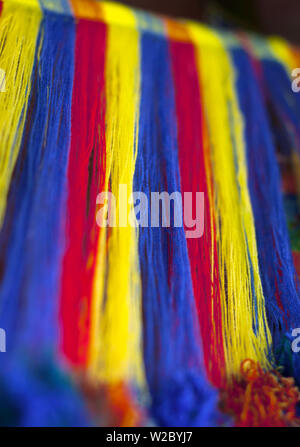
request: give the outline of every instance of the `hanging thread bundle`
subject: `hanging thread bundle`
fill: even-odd
[[[285,42],[215,30],[196,23],[148,14],[114,3],[91,0],[4,0],[1,4],[0,27],[0,68],[5,72],[5,91],[0,92],[0,244],[1,248],[0,301],[0,326],[6,331],[7,353],[0,353],[0,425],[132,425],[155,424],[163,426],[268,425],[298,425],[296,411],[300,395],[293,382],[300,384],[298,353],[292,351],[292,330],[299,326],[299,283],[293,262],[283,204],[275,146],[284,140],[291,151],[299,151],[299,96],[290,89],[291,71],[300,60],[297,50]],[[158,205],[159,218],[155,225],[153,193],[172,195],[170,215],[164,213],[163,204]],[[204,212],[198,236],[191,237],[193,225],[200,209]],[[188,222],[186,209],[188,198],[203,200],[192,207]],[[280,134],[273,126],[273,115],[281,121]],[[176,215],[177,197],[183,197],[182,207]]]

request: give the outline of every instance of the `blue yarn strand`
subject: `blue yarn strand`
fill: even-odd
[[[205,377],[199,331],[196,318],[190,269],[185,236],[183,228],[173,228],[171,219],[171,228],[155,228],[147,227],[139,229],[139,252],[143,290],[144,342],[144,354],[146,373],[152,400],[152,413],[159,425],[166,426],[209,426],[215,424],[218,416],[216,391],[211,388]],[[142,78],[138,151],[134,181],[134,189],[146,193],[148,200],[148,216],[151,212],[150,193],[166,191],[170,194],[175,191],[180,191],[180,178],[177,154],[177,135],[173,85],[167,41],[161,37],[145,32],[141,38]]]
[[[0,401],[5,403],[5,410],[0,404],[0,425],[42,426],[47,425],[88,425],[89,417],[79,392],[74,388],[70,380],[59,364],[57,354],[59,331],[58,299],[59,295],[60,272],[64,243],[61,233],[66,191],[66,171],[69,151],[74,58],[75,24],[72,18],[59,16],[45,11],[39,34],[32,77],[32,87],[22,144],[9,194],[8,206],[3,227],[0,234],[2,276],[0,286],[0,327],[6,330],[6,354],[1,354],[0,391]]]

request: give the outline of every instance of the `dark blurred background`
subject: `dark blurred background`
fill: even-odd
[[[253,0],[249,1],[239,0],[230,0],[226,1],[218,0],[118,0],[122,3],[135,7],[159,13],[166,14],[176,17],[183,17],[203,21],[207,23],[242,28],[246,30],[254,31],[265,34],[275,34],[280,35],[293,42],[300,44],[300,0]]]

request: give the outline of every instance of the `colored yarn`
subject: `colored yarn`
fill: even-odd
[[[97,263],[93,295],[97,308],[103,311],[97,314],[96,333],[91,342],[91,366],[96,376],[107,382],[134,381],[141,386],[144,382],[142,355],[141,310],[141,300],[139,266],[136,229],[131,227],[125,219],[122,227],[112,227],[109,232],[107,244],[107,258],[104,260],[104,250],[102,250],[102,234],[99,239],[100,248]],[[138,32],[117,26],[109,28],[107,38],[107,55],[105,71],[106,94],[106,165],[104,191],[110,189],[117,199],[116,204],[116,217],[125,213],[129,214],[133,206],[123,202],[119,195],[119,184],[125,185],[129,195],[133,188],[133,178],[137,151],[139,108],[139,43]],[[118,11],[121,21],[124,16],[135,23],[134,15],[124,7],[119,6]],[[103,3],[104,15],[110,15],[110,9]],[[107,277],[105,292],[104,296],[104,277]]]
[[[300,102],[299,95],[295,94],[292,89],[292,82],[290,74],[293,68],[280,63],[274,58],[265,58],[262,62],[263,73],[264,77],[264,83],[266,87],[267,96],[269,101],[272,106],[275,113],[278,118],[279,125],[282,127],[282,122],[286,131],[284,143],[286,146],[288,141],[290,149],[297,149],[298,153],[300,150],[300,137],[297,117],[300,112]]]
[[[68,165],[68,195],[66,225],[65,231],[68,237],[61,276],[62,285],[60,303],[60,310],[63,327],[62,338],[62,349],[68,360],[77,365],[87,365],[89,352],[90,332],[93,316],[97,311],[92,308],[92,292],[99,234],[99,227],[95,225],[96,211],[96,195],[104,188],[105,174],[105,106],[104,73],[106,35],[106,27],[103,23],[80,20],[76,26],[75,71],[73,93],[71,127],[71,141]],[[97,53],[93,50],[97,46]]]
[[[84,379],[80,387],[86,400],[90,412],[93,416],[96,425],[111,427],[133,427],[147,425],[147,420],[145,412],[141,411],[141,408],[136,401],[136,398],[129,387],[122,383],[110,385],[97,385],[92,381],[88,381]]]
[[[252,360],[247,359],[242,362],[241,367],[240,381],[234,380],[231,387],[223,393],[222,402],[222,406],[224,410],[235,417],[235,425],[242,427],[282,427],[295,425],[299,426],[299,420],[296,416],[296,405],[299,400],[299,390],[295,386],[293,378],[285,378],[281,376],[279,372],[275,370],[267,372],[264,372],[261,367]]]
[[[0,426],[7,426],[39,427],[84,426],[92,425],[92,420],[80,393],[76,389],[69,376],[66,372],[59,369],[54,359],[49,357],[37,360],[31,357],[21,355],[17,358],[11,359],[1,366],[0,381],[0,395],[1,399],[0,410]]]
[[[10,194],[9,206],[1,237],[3,264],[0,292],[1,300],[1,325],[11,335],[8,340],[10,350],[19,343],[28,345],[30,350],[39,349],[57,349],[59,332],[58,299],[60,272],[64,243],[61,224],[64,218],[66,173],[70,136],[71,98],[73,82],[73,64],[74,24],[72,18],[65,18],[63,22],[57,20],[56,16],[46,12],[42,22],[38,40],[35,65],[33,71],[33,82],[29,102],[30,113],[27,117],[20,155],[16,168]]]
[[[220,279],[224,348],[227,376],[238,375],[241,363],[246,357],[258,361],[265,367],[269,367],[268,356],[270,344],[270,335],[265,316],[265,304],[259,272],[254,222],[247,182],[247,172],[245,146],[243,135],[243,121],[240,113],[234,88],[234,73],[227,54],[219,38],[208,29],[191,24],[189,28],[197,48],[197,60],[202,86],[204,106],[207,114],[214,183],[214,203]]]
[[[224,378],[224,352],[222,334],[222,322],[219,279],[219,270],[216,245],[215,228],[212,199],[211,170],[209,156],[209,148],[207,143],[206,126],[202,108],[195,52],[192,42],[177,42],[171,39],[170,46],[175,89],[178,135],[179,161],[181,180],[181,190],[193,193],[193,201],[196,201],[196,193],[202,191],[204,196],[204,233],[202,237],[187,239],[187,244],[195,297],[201,330],[205,362],[210,379],[216,386],[220,386]],[[169,31],[171,37],[179,29],[170,22]],[[191,231],[187,227],[185,231]]]
[[[218,413],[216,409],[217,397],[215,392],[206,381],[200,343],[186,241],[183,228],[175,228],[173,216],[169,228],[139,227],[139,250],[143,298],[144,350],[145,369],[152,401],[151,411],[159,425],[178,426],[213,425],[217,423]],[[144,192],[148,198],[148,217],[151,211],[150,191],[180,191],[180,176],[178,166],[178,154],[176,134],[175,101],[171,73],[170,56],[167,41],[144,31],[141,41],[141,69],[142,75],[139,132],[139,142],[134,181],[135,190]],[[161,59],[168,63],[161,64]]]
[[[299,326],[299,314],[300,310],[299,297],[299,282],[295,272],[290,246],[280,188],[280,180],[271,131],[267,118],[265,108],[250,60],[243,49],[235,49],[231,53],[237,76],[237,88],[240,106],[245,121],[245,137],[247,145],[247,156],[249,173],[248,180],[254,214],[255,218],[260,270],[266,305],[269,326],[272,334],[274,349],[276,350],[285,331],[291,328]]]
[[[2,226],[10,182],[20,148],[23,132],[30,91],[30,81],[34,61],[34,57],[41,16],[37,0],[28,0],[28,3],[33,4],[38,7],[30,14],[25,9],[21,9],[16,5],[7,1],[3,2],[0,20],[0,68],[5,72],[6,92],[1,96],[0,109],[0,221],[0,226]]]
[[[299,97],[291,88],[290,70],[300,61],[299,51],[285,41],[208,28],[199,24],[157,16],[106,1],[84,0],[7,0],[0,4],[0,352],[0,386],[0,425],[25,426],[129,426],[150,425],[187,427],[225,425],[252,426],[298,426],[297,407],[299,400],[299,354],[292,350],[292,330],[299,325],[299,282],[294,265],[299,256],[291,251],[281,188],[281,177],[275,147],[286,164],[282,180],[289,223],[293,225],[293,249],[297,249],[297,188],[300,192],[299,159]],[[154,203],[152,193],[169,193],[170,213]],[[194,228],[185,220],[188,212],[192,221],[199,206],[202,213]],[[192,194],[192,209],[187,210],[186,193]],[[183,198],[179,211],[175,200]],[[152,217],[159,210],[158,223]],[[293,181],[286,179],[293,170]]]

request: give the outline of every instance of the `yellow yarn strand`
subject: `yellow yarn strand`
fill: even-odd
[[[101,228],[93,294],[92,327],[92,336],[90,354],[91,371],[99,380],[111,383],[134,381],[142,386],[144,382],[141,335],[141,289],[138,256],[138,245],[137,230],[128,225],[128,220],[124,227],[115,226],[107,230]],[[128,217],[133,206],[119,200],[119,184],[126,185],[128,196],[132,192],[138,137],[139,105],[140,99],[139,34],[135,28],[112,25],[108,27],[106,71],[106,172],[105,189],[109,186],[116,199],[116,218],[118,223],[119,213],[127,212]],[[136,22],[133,13],[124,7],[102,3],[104,16],[109,21],[110,14],[118,15],[118,23]],[[106,243],[107,232],[110,236]]]
[[[289,76],[291,76],[291,69],[296,68],[295,66],[295,62],[290,49],[290,45],[282,38],[276,37],[272,37],[270,38],[269,39],[269,44],[270,48],[272,51],[274,56],[285,66]]]
[[[265,368],[269,367],[268,355],[271,338],[266,319],[265,304],[259,272],[257,249],[254,222],[247,184],[247,171],[245,155],[245,144],[243,138],[243,122],[235,93],[234,72],[222,43],[217,35],[205,27],[190,23],[188,27],[196,46],[198,70],[203,84],[202,88],[210,141],[213,170],[216,231],[220,276],[224,349],[225,353],[226,371],[228,378],[239,375],[241,362],[247,358],[257,361]],[[253,281],[251,277],[252,269]]]
[[[24,126],[31,84],[30,80],[33,67],[37,38],[41,17],[41,12],[38,5],[38,0],[26,0],[25,6],[21,8],[16,4],[5,1],[0,19],[0,68],[5,77],[5,92],[0,92],[0,227],[2,226],[10,182],[16,161],[19,153]],[[30,9],[25,8],[28,5]],[[35,6],[32,10],[31,6]]]

